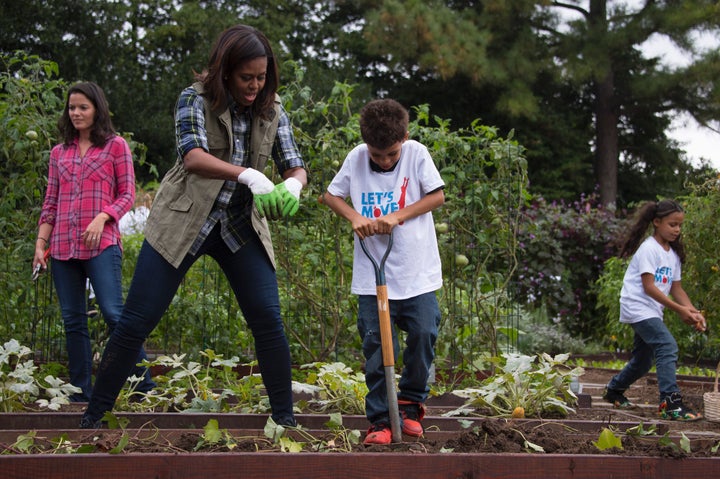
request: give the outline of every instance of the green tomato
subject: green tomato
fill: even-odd
[[[435,228],[436,232],[441,234],[446,233],[448,232],[449,228],[448,224],[443,222],[435,224]]]
[[[457,254],[455,257],[455,264],[460,267],[463,267],[468,265],[469,263],[469,259],[463,254]]]
[[[31,140],[37,140],[38,138],[38,134],[36,131],[32,130],[28,130],[25,135],[26,135],[27,138]]]

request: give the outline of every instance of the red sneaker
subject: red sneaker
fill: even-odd
[[[365,439],[363,443],[365,445],[386,445],[392,443],[392,433],[389,425],[384,423],[379,423],[377,424],[373,424],[369,429]]]
[[[422,426],[421,422],[425,414],[425,406],[422,404],[405,400],[397,400],[402,418],[402,432],[407,435],[415,437],[419,437],[423,435],[424,430]]]

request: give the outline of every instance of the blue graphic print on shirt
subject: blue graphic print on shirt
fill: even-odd
[[[672,282],[672,268],[667,266],[663,266],[657,268],[655,272],[655,282],[658,283],[666,284],[670,285]]]
[[[367,218],[377,218],[397,211],[405,207],[407,190],[409,182],[409,178],[405,177],[400,187],[400,197],[398,201],[395,201],[394,191],[378,192],[363,192],[361,196],[361,209],[360,213]],[[403,221],[398,224],[403,224]]]

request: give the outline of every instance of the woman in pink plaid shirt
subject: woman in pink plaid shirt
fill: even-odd
[[[88,327],[86,288],[86,278],[92,283],[100,310],[111,331],[119,319],[123,304],[121,277],[122,253],[119,220],[133,205],[135,197],[135,179],[131,153],[127,142],[116,134],[110,118],[109,107],[102,89],[92,81],[74,84],[69,90],[64,110],[58,124],[63,142],[55,146],[50,153],[47,190],[40,217],[33,265],[46,270],[45,250],[49,247],[52,260],[51,273],[57,293],[66,335],[70,382],[82,390],[71,397],[71,401],[88,401],[92,390],[92,352]],[[146,393],[155,386],[148,371],[138,368],[134,375],[144,378],[135,390]],[[137,362],[146,358],[142,349]]]

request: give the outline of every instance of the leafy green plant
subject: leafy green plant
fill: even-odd
[[[467,399],[463,407],[446,415],[455,415],[459,413],[467,413],[470,407],[488,409],[493,416],[510,417],[515,408],[522,407],[526,416],[541,416],[548,413],[559,413],[565,415],[575,410],[570,406],[577,402],[577,398],[570,388],[571,379],[582,374],[582,368],[570,368],[566,365],[569,354],[528,356],[517,354],[504,354],[496,359],[496,373],[482,382],[479,387],[453,391],[455,394]]]
[[[657,426],[653,424],[646,428],[644,424],[641,422],[636,426],[626,429],[626,434],[630,436],[635,436],[639,437],[652,436],[657,435]]]
[[[603,330],[604,320],[595,313],[595,291],[587,286],[593,284],[603,269],[604,261],[614,253],[609,243],[616,235],[622,222],[615,216],[615,212],[604,208],[596,194],[582,196],[572,203],[546,201],[542,198],[536,198],[529,207],[523,209],[518,233],[520,265],[515,276],[517,283],[516,297],[527,302],[529,307],[542,308],[552,322],[576,338],[597,338],[598,332]]]
[[[42,379],[35,378],[35,374],[38,369],[31,358],[31,352],[29,348],[20,344],[16,339],[11,339],[3,344],[0,348],[0,410],[4,412],[20,411],[26,409],[28,404],[35,402],[42,408],[53,410],[58,410],[61,405],[69,403],[69,396],[80,391],[80,389],[50,375]],[[45,397],[40,397],[43,392]]]
[[[621,450],[623,449],[622,441],[620,437],[616,436],[609,428],[604,428],[601,432],[597,441],[593,441],[593,443],[598,449],[602,451],[615,448]]]
[[[220,429],[217,419],[210,419],[203,428],[203,433],[200,439],[194,449],[196,451],[210,447],[214,447],[221,446],[226,448],[231,451],[237,446],[237,442],[233,436],[225,429]]]
[[[605,321],[603,341],[611,351],[626,351],[632,349],[633,339],[633,329],[627,325],[620,323],[620,292],[622,288],[623,279],[629,260],[616,257],[610,257],[605,262],[603,270],[595,282],[593,287],[596,292],[598,310],[605,313]]]
[[[157,366],[170,369],[168,373],[153,376],[158,387],[148,393],[135,392],[135,386],[143,379],[135,376],[129,378],[129,386],[122,390],[116,404],[117,410],[150,411],[182,410],[189,412],[221,412],[264,413],[270,410],[267,396],[263,394],[263,383],[259,374],[251,374],[240,377],[234,369],[240,365],[237,357],[226,359],[212,350],[207,349],[199,353],[205,363],[190,360],[186,361],[186,355],[162,355],[152,361],[143,361],[143,366],[151,368]]]
[[[683,228],[683,240],[685,244],[687,257],[683,268],[682,285],[696,306],[704,311],[708,326],[708,334],[691,334],[686,327],[683,332],[684,339],[676,337],[679,343],[682,342],[686,351],[696,357],[712,358],[716,362],[720,357],[720,260],[717,253],[720,249],[720,227],[717,220],[717,213],[720,207],[720,175],[697,184],[688,186],[690,193],[680,199],[686,212]]]
[[[300,367],[304,370],[309,370],[306,380],[309,387],[305,387],[304,391],[313,395],[307,402],[308,406],[320,412],[332,411],[344,414],[365,414],[365,398],[367,391],[364,375],[360,372],[356,372],[342,363],[313,363]]]
[[[518,343],[518,352],[529,355],[544,353],[553,355],[568,351],[578,354],[588,351],[588,343],[581,338],[575,336],[564,330],[562,324],[555,324],[547,315],[545,305],[527,312],[523,312],[520,316]]]

